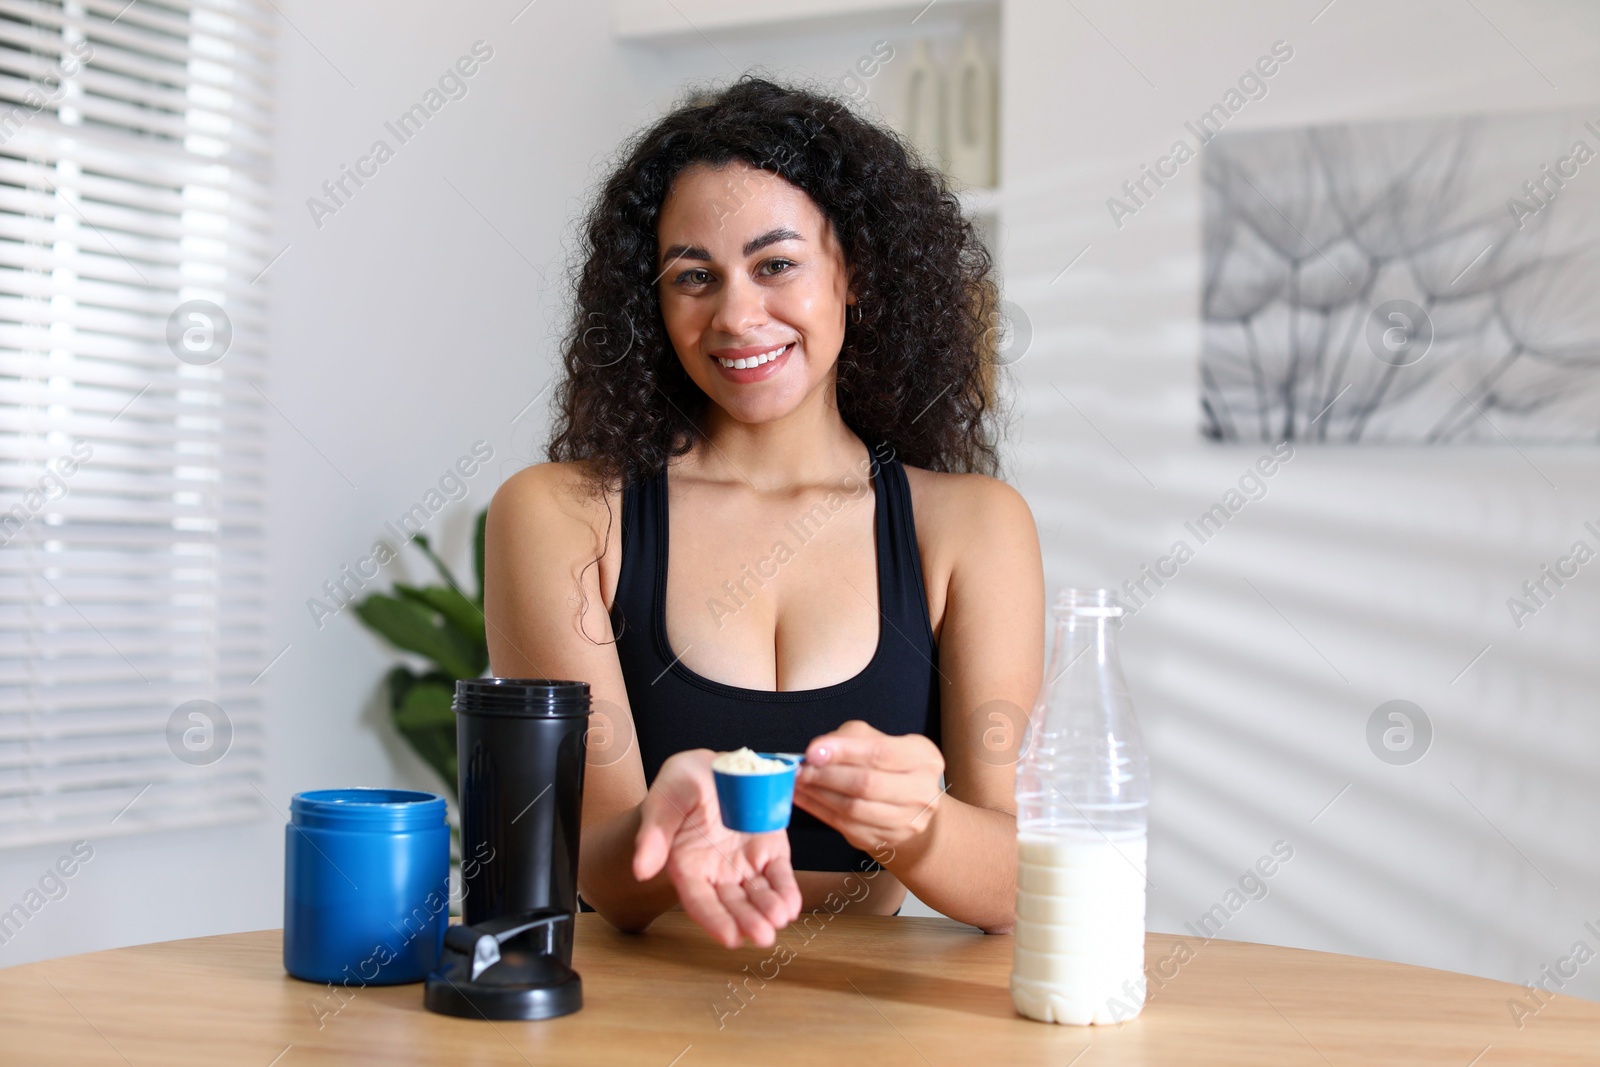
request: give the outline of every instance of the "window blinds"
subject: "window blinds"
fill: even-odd
[[[256,0],[0,0],[0,847],[220,822],[261,814],[260,675],[269,663],[263,593],[265,282],[259,277],[272,260],[268,191],[274,24]]]

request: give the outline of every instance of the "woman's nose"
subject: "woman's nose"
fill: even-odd
[[[764,295],[759,287],[748,279],[736,277],[723,286],[711,326],[714,330],[733,338],[745,337],[767,321],[764,303]]]

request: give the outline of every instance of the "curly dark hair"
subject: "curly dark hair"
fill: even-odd
[[[747,76],[728,87],[690,100],[632,139],[587,214],[574,284],[574,315],[563,345],[564,377],[554,398],[557,411],[548,450],[550,461],[584,461],[599,490],[659,474],[670,458],[690,451],[701,432],[697,421],[709,399],[686,374],[665,331],[657,289],[657,220],[675,177],[694,163],[718,168],[738,160],[780,176],[809,195],[831,224],[842,248],[860,314],[850,316],[836,370],[837,405],[847,426],[872,448],[886,443],[904,463],[935,471],[999,473],[994,349],[998,302],[990,255],[939,172],[920,164],[896,135],[861,118],[836,98]]]

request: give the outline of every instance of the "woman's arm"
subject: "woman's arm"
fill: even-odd
[[[1021,495],[1001,481],[973,476],[942,478],[947,484],[917,500],[919,536],[925,528],[938,543],[924,553],[925,570],[948,574],[939,641],[942,751],[922,736],[891,737],[858,722],[811,742],[797,799],[859,847],[888,859],[880,861],[918,898],[944,914],[994,933],[1009,932],[1014,920],[1016,855],[1014,789],[1015,763],[1023,726],[1041,683],[1044,647],[1044,596],[1042,562],[1033,517]],[[937,781],[942,770],[949,789],[941,795]]]
[[[620,549],[616,499],[608,517],[606,502],[585,493],[578,468],[565,464],[542,464],[517,473],[499,489],[490,508],[485,545],[485,614],[491,666],[496,676],[574,679],[589,682],[593,711],[587,746],[578,876],[579,892],[605,919],[623,930],[643,930],[661,913],[679,904],[720,942],[734,948],[745,937],[767,946],[799,910],[800,895],[789,866],[787,836],[738,834],[722,827],[709,767],[710,753],[679,753],[666,761],[648,791],[606,605],[614,594]]]
[[[517,473],[497,490],[487,519],[485,551],[485,617],[491,669],[496,676],[574,679],[589,682],[597,729],[589,731],[590,744],[603,737],[626,752],[590,752],[585,770],[578,882],[583,899],[617,927],[640,930],[677,902],[673,888],[664,874],[642,884],[633,879],[631,867],[640,806],[647,791],[603,590],[614,587],[620,544],[617,515],[607,528],[606,501],[586,493],[579,468],[565,464],[540,464]],[[613,497],[613,515],[621,510]]]

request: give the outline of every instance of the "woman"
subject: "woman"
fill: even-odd
[[[1011,929],[1015,880],[1013,770],[991,736],[1033,702],[1042,671],[1044,602],[1041,558],[1032,517],[1020,495],[995,477],[993,366],[985,357],[995,305],[989,258],[937,174],[914,163],[896,138],[826,98],[747,78],[708,100],[676,110],[637,138],[591,209],[548,462],[517,473],[496,493],[488,522],[486,615],[494,674],[586,679],[599,708],[585,781],[579,883],[582,898],[616,926],[637,931],[677,904],[724,945],[766,944],[804,908],[895,913],[908,889],[940,912],[995,933]],[[743,747],[804,753],[789,833],[741,834],[722,827],[709,765],[714,751]]]

